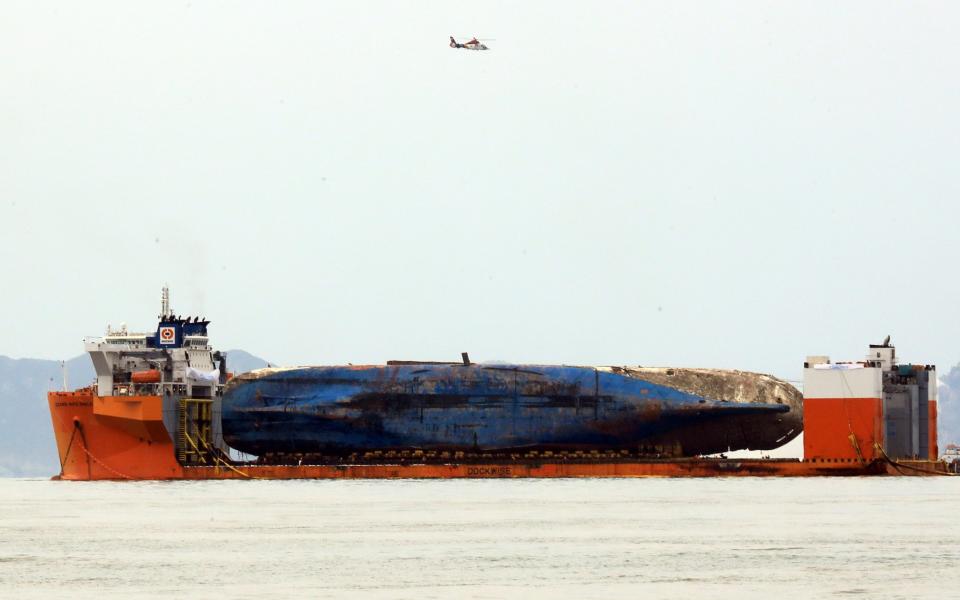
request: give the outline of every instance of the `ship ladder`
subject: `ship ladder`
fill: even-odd
[[[208,460],[218,467],[222,466],[247,479],[260,479],[244,472],[234,466],[222,457],[222,451],[211,444],[211,433],[210,420],[212,401],[204,399],[181,398],[180,403],[180,412],[179,437],[180,447],[178,455],[182,464],[187,465],[186,459],[195,459],[204,465],[208,465]]]
[[[206,449],[210,447],[207,441],[211,435],[211,425],[212,399],[180,398],[178,405],[179,410],[178,429],[178,460],[182,465],[195,464],[208,464],[208,459],[212,458],[208,450],[200,448],[202,444]]]

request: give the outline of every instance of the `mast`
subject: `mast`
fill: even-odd
[[[170,308],[170,299],[169,288],[166,284],[162,287],[161,302],[161,318],[166,318],[171,316],[172,312]]]

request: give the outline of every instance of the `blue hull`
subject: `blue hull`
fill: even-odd
[[[705,454],[740,448],[766,449],[775,447],[798,431],[798,416],[788,405],[720,401],[622,374],[587,367],[500,365],[409,364],[405,365],[313,367],[248,373],[228,383],[221,408],[224,440],[235,449],[255,455],[274,453],[315,453],[338,455],[389,449],[432,449],[476,451],[498,451],[530,448],[632,450],[655,447],[673,455]]]

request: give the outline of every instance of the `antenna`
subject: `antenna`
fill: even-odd
[[[65,365],[65,361],[61,360],[61,365],[63,384],[63,390],[64,392],[68,391],[67,370]]]
[[[166,283],[162,288],[161,301],[161,317],[164,318],[171,316],[169,287]]]

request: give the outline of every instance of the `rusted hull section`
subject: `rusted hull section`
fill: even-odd
[[[397,449],[489,451],[543,449],[566,450],[627,450],[672,457],[703,455],[735,449],[773,449],[794,438],[802,429],[802,397],[795,388],[768,376],[742,372],[679,369],[659,370],[526,365],[496,365],[407,364],[352,367],[314,367],[258,371],[236,378],[226,386],[223,403],[223,437],[231,447],[255,455],[309,453],[340,455]]]

